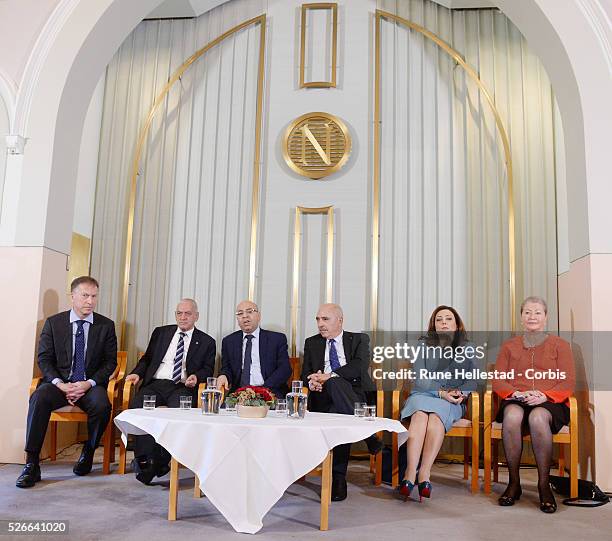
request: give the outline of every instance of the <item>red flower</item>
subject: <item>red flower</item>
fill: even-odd
[[[232,394],[237,396],[243,391],[250,389],[259,397],[268,402],[275,400],[275,395],[268,389],[264,387],[258,386],[252,386],[250,385],[239,388]]]

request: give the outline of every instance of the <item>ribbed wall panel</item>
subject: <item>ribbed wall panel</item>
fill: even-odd
[[[384,330],[421,330],[435,305],[450,304],[457,308],[471,330],[511,329],[508,260],[508,187],[503,148],[491,110],[474,82],[436,44],[404,26],[383,19],[381,46],[382,132],[379,327]],[[491,93],[510,138],[514,172],[514,204],[516,223],[516,296],[518,304],[525,295],[542,295],[550,304],[549,328],[556,328],[557,236],[556,232],[555,177],[554,96],[546,72],[514,25],[502,14],[494,10],[451,11],[427,0],[393,1],[379,0],[378,8],[398,15],[431,30],[456,49],[475,70]]]
[[[153,120],[140,164],[136,199],[127,324],[127,345],[131,352],[145,348],[152,330],[157,325],[173,322],[176,303],[181,297],[194,297],[200,304],[200,326],[218,340],[233,328],[233,311],[236,303],[247,296],[255,135],[255,121],[260,25],[254,25],[229,37],[199,58],[172,87]],[[99,310],[120,322],[123,260],[128,214],[130,170],[139,131],[155,99],[174,72],[189,56],[227,30],[264,11],[262,1],[235,0],[193,20],[149,21],[142,22],[124,43],[109,65],[107,71],[93,237],[92,272],[103,284]]]

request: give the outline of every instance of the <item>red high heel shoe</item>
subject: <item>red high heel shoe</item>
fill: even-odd
[[[419,483],[418,484],[418,489],[420,500],[421,502],[423,498],[430,498],[432,490],[432,484],[428,481],[424,481]]]
[[[400,482],[399,488],[399,492],[403,497],[405,502],[409,499],[411,492],[415,486],[414,483],[408,480],[405,479]]]

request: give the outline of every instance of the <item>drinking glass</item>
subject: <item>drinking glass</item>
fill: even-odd
[[[276,402],[276,410],[275,408],[276,413],[280,416],[286,416],[287,414],[287,400],[285,399],[277,399]]]
[[[233,414],[236,413],[236,404],[235,399],[231,398],[226,398],[225,401],[225,413],[229,414]]]
[[[144,395],[143,400],[143,409],[147,410],[151,410],[155,409],[156,405],[156,395]]]
[[[217,389],[217,378],[215,377],[208,377],[207,380],[206,388],[209,389]]]
[[[183,410],[190,410],[192,405],[192,397],[190,396],[180,396],[180,409]]]
[[[366,413],[366,408],[367,404],[365,403],[359,402],[355,402],[354,405],[354,413],[355,417],[365,417]]]
[[[292,381],[292,393],[301,393],[302,391],[303,386],[303,382],[300,380],[294,380],[296,381]]]
[[[369,421],[374,421],[376,418],[376,406],[374,405],[367,405],[365,409],[365,419]]]

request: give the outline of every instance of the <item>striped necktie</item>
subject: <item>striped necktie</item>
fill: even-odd
[[[331,371],[334,372],[341,367],[336,348],[334,339],[329,339],[329,359],[330,363]]]
[[[182,362],[184,354],[184,338],[187,334],[183,332],[179,332],[180,336],[178,342],[174,363],[173,371],[172,375],[172,379],[174,383],[178,383],[181,381],[182,369]]]

